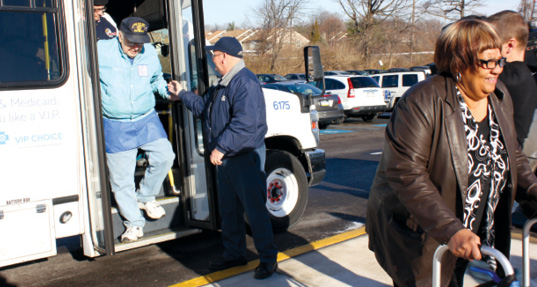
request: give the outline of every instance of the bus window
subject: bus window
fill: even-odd
[[[52,7],[52,0],[34,0],[36,1],[28,0],[4,0],[3,2],[3,6],[22,7],[33,7],[31,8],[38,7]]]
[[[32,1],[5,1],[0,4],[0,46],[0,87],[9,86],[42,86],[52,82],[56,82],[61,78],[63,70],[59,48],[61,44],[58,40],[57,12],[43,7],[50,7],[50,0]],[[17,11],[12,7],[9,12],[4,9],[8,6],[35,4],[42,5],[34,10],[34,5],[26,6],[25,10]]]

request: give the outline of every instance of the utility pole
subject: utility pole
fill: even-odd
[[[413,0],[412,11],[411,22],[411,26],[410,45],[410,66],[414,65],[413,64],[413,56],[414,42],[414,38],[415,20],[415,1],[417,0]]]
[[[535,12],[535,0],[533,0],[533,5],[531,7],[531,11],[530,22],[530,26],[534,25],[533,24],[533,12]]]

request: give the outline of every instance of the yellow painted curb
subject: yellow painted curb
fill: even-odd
[[[345,241],[366,234],[364,227],[350,231],[327,238],[319,240],[303,246],[298,247],[278,253],[277,261],[280,262],[299,255]],[[235,267],[212,273],[179,283],[169,286],[172,287],[188,287],[201,286],[249,271],[253,270],[259,265],[259,260],[254,260],[243,266]]]

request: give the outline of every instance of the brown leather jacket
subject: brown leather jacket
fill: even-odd
[[[399,286],[431,286],[433,254],[439,244],[447,244],[452,235],[464,227],[456,212],[457,200],[462,201],[466,196],[468,181],[467,144],[454,82],[452,78],[436,75],[414,86],[402,97],[392,115],[386,130],[384,149],[371,190],[368,203],[366,228],[369,235],[369,248],[374,252],[379,263]],[[510,244],[511,210],[515,191],[513,186],[518,186],[537,200],[537,179],[529,168],[526,158],[518,145],[513,119],[512,101],[503,83],[499,82],[495,92],[489,97],[503,136],[509,158],[509,178],[507,187],[503,190],[495,215],[496,248],[509,255]],[[456,258],[449,251],[442,261],[442,286],[447,286],[453,273]]]

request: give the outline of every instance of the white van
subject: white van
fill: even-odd
[[[329,94],[334,94],[339,96],[344,110],[345,116],[350,117],[360,117],[365,121],[370,121],[374,119],[377,114],[384,112],[386,109],[386,105],[383,100],[382,92],[378,84],[370,76],[352,76],[339,75],[337,76],[324,76],[325,91]],[[315,85],[319,88],[323,88],[321,82],[315,82]]]
[[[379,85],[382,89],[384,97],[384,100],[387,106],[387,110],[392,111],[397,102],[400,98],[406,91],[409,88],[420,81],[424,80],[426,77],[426,73],[423,71],[409,71],[405,72],[398,72],[377,74],[371,76]]]

